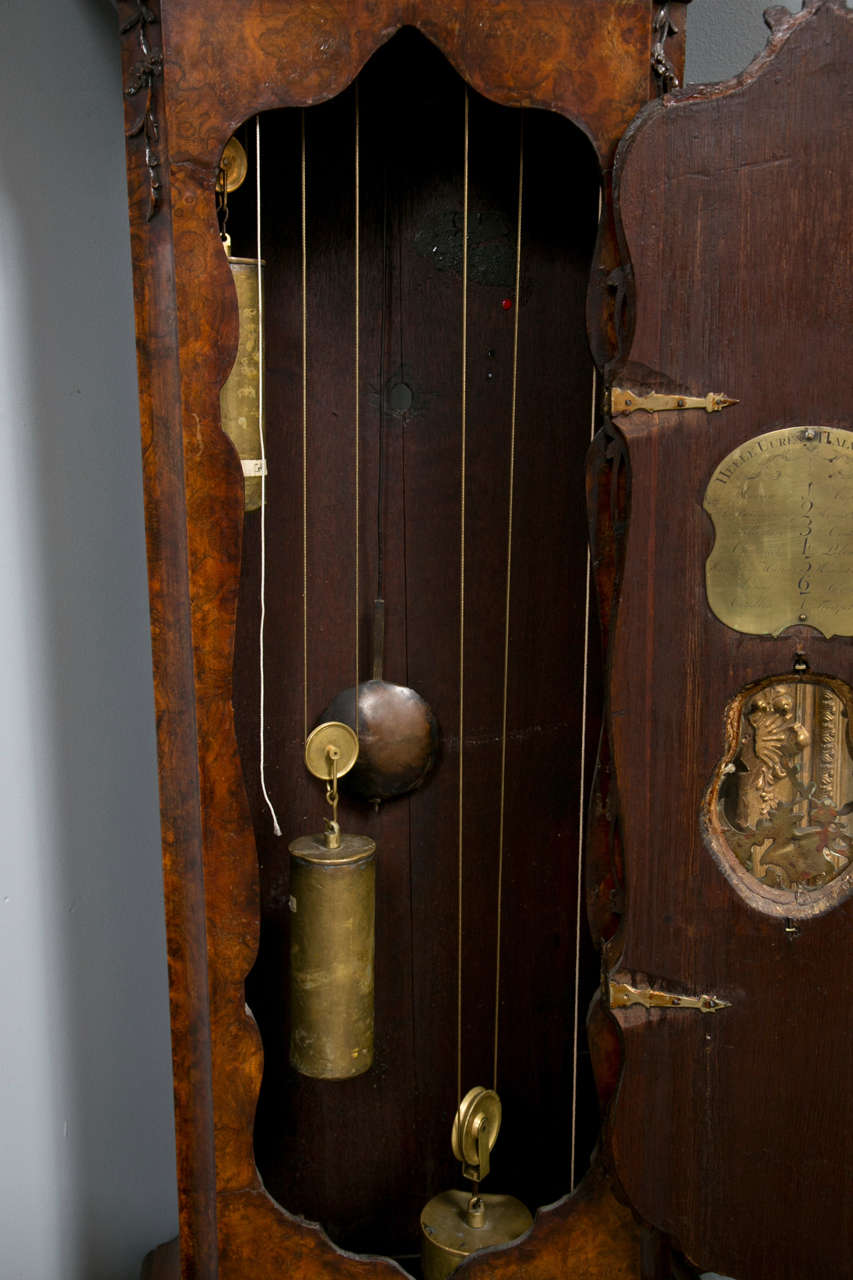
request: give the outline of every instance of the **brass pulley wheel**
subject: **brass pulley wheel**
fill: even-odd
[[[337,721],[329,721],[320,724],[310,733],[306,741],[305,752],[305,763],[310,773],[319,779],[330,781],[333,775],[332,760],[336,765],[335,773],[337,778],[344,776],[354,765],[358,756],[359,744],[355,732],[347,725]]]
[[[479,1138],[485,1136],[489,1152],[493,1149],[500,1129],[502,1110],[500,1100],[496,1092],[479,1086],[469,1091],[463,1099],[454,1118],[451,1140],[454,1157],[466,1167],[479,1168]]]
[[[224,148],[220,164],[220,176],[218,177],[216,189],[221,193],[225,189],[229,194],[240,187],[245,179],[248,171],[248,160],[246,151],[236,137],[232,136]]]

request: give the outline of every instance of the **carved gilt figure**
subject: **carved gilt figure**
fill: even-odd
[[[853,801],[846,801],[851,760],[842,726],[846,719],[841,701],[829,688],[805,684],[769,686],[753,696],[744,711],[738,754],[728,767],[729,781],[721,792],[721,813],[732,829],[727,834],[728,843],[745,868],[764,883],[780,889],[817,888],[832,880],[849,866],[853,841],[845,820],[853,808]]]

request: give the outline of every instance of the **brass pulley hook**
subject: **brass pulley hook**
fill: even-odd
[[[332,818],[324,820],[325,826],[324,838],[327,849],[336,850],[341,847],[341,833],[338,821],[338,780],[349,772],[356,762],[359,746],[355,732],[346,724],[335,721],[327,721],[317,726],[308,736],[305,747],[305,764],[312,775],[325,782],[325,797],[332,810]]]
[[[340,828],[337,818],[339,797],[338,790],[338,761],[340,757],[340,751],[335,745],[331,744],[326,748],[326,755],[329,762],[330,775],[326,785],[326,800],[332,809],[332,818],[324,819],[326,846],[330,849],[339,849],[341,844],[341,835]]]
[[[423,1273],[426,1280],[445,1280],[471,1253],[518,1239],[532,1226],[532,1216],[521,1202],[508,1195],[481,1193],[480,1184],[489,1172],[492,1152],[501,1124],[501,1102],[495,1090],[477,1087],[470,1090],[461,1101],[454,1118],[451,1140],[454,1155],[461,1164],[463,1176],[473,1184],[470,1191],[451,1190],[434,1197],[425,1207],[421,1216]]]

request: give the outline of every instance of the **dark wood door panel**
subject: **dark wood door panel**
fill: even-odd
[[[617,382],[642,391],[723,392],[739,401],[722,412],[638,413],[618,419],[630,466],[630,521],[610,672],[610,715],[625,861],[626,913],[609,961],[624,977],[685,994],[713,993],[730,1004],[713,1015],[681,1009],[625,1009],[616,1015],[623,1031],[624,1073],[608,1122],[608,1146],[617,1176],[641,1215],[671,1235],[697,1264],[748,1280],[780,1280],[848,1273],[853,1211],[849,1194],[853,1100],[845,1085],[853,1062],[845,993],[850,983],[851,900],[818,917],[791,922],[780,904],[760,911],[723,875],[702,832],[706,791],[725,751],[726,707],[747,685],[804,670],[852,682],[853,648],[849,637],[826,638],[810,627],[793,626],[777,638],[745,634],[721,622],[708,607],[704,568],[715,534],[701,503],[714,469],[729,452],[767,430],[807,425],[849,428],[853,414],[853,319],[850,134],[853,117],[853,18],[842,5],[824,2],[778,24],[767,53],[735,83],[676,95],[644,112],[623,143],[617,163],[618,212],[633,273],[633,333]]]

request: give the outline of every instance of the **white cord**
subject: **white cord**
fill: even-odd
[[[260,116],[255,116],[256,168],[256,243],[258,299],[258,411],[260,435],[261,486],[260,553],[260,600],[259,667],[260,688],[259,699],[259,766],[262,795],[272,817],[274,834],[280,837],[282,833],[274,807],[267,790],[265,778],[265,664],[264,643],[266,608],[266,483],[267,470],[265,446],[264,403],[264,338],[261,219],[261,173]]]

